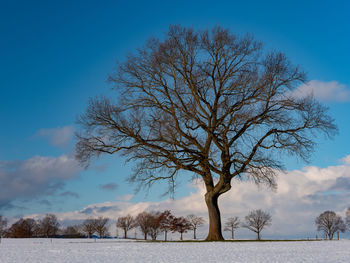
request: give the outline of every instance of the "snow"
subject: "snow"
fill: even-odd
[[[2,239],[0,246],[0,263],[17,263],[63,262],[67,263],[94,262],[98,263],[121,262],[241,262],[247,262],[251,263],[260,262],[314,262],[350,262],[350,240],[330,241],[314,241],[310,242],[306,241],[284,242],[169,242],[165,243],[159,242],[142,242],[138,241],[109,239],[105,240],[70,239],[48,239]]]

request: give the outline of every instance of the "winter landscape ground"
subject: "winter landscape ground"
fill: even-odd
[[[23,239],[3,239],[0,245],[0,263],[14,263],[65,262],[69,263],[92,262],[101,262],[105,263],[114,262],[247,262],[251,263],[260,262],[336,262],[349,262],[350,256],[350,240],[330,241],[308,241],[254,242],[149,242],[110,239],[108,240],[65,239]]]

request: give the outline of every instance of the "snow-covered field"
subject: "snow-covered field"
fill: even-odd
[[[251,263],[260,262],[311,262],[315,263],[322,262],[350,262],[350,240],[333,241],[297,242],[192,242],[181,243],[177,242],[160,243],[118,240],[111,239],[107,240],[96,240],[98,241],[83,239],[52,239],[52,243],[50,239],[2,239],[0,246],[0,263],[13,263],[62,262],[73,263],[82,262],[86,263],[133,262],[247,262]]]

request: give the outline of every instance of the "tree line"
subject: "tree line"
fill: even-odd
[[[55,237],[78,238],[86,237],[90,238],[96,235],[100,238],[104,238],[110,235],[109,231],[110,219],[102,217],[96,218],[88,218],[78,225],[70,226],[61,228],[56,216],[52,214],[47,214],[43,219],[37,220],[30,218],[22,218],[17,221],[7,229],[7,218],[0,216],[0,237],[17,238],[46,237],[46,238]],[[161,233],[164,233],[164,240],[167,241],[168,233],[173,233],[178,232],[180,235],[180,240],[183,240],[183,234],[191,230],[193,231],[193,239],[197,239],[197,229],[202,226],[205,222],[204,218],[193,214],[183,217],[184,216],[177,217],[172,214],[170,210],[166,210],[162,212],[156,211],[149,212],[143,211],[136,216],[128,215],[117,218],[116,223],[117,229],[122,229],[124,238],[128,238],[128,233],[133,229],[139,229],[143,235],[143,237],[146,241],[149,237],[155,241]],[[257,233],[257,237],[260,241],[260,234],[263,228],[271,224],[271,215],[261,210],[254,210],[245,217],[245,223],[241,224],[238,217],[234,217],[228,218],[224,230],[230,231],[234,240],[234,231],[240,226],[247,228]]]
[[[75,238],[90,238],[96,236],[103,238],[110,236],[109,229],[111,220],[105,217],[91,218],[85,220],[80,224],[61,228],[57,218],[54,214],[47,214],[44,218],[37,220],[30,218],[21,218],[7,228],[8,220],[0,214],[0,242],[2,237],[13,238],[22,238],[43,237],[50,238],[54,237]],[[123,230],[123,238],[129,238],[128,233],[133,229],[137,229],[141,231],[144,240],[151,239],[155,241],[162,232],[164,235],[164,240],[168,241],[168,233],[174,233],[176,232],[180,234],[180,240],[183,240],[183,234],[191,230],[193,231],[193,239],[197,239],[197,229],[204,225],[205,221],[203,217],[198,216],[191,214],[185,217],[181,216],[176,218],[169,209],[162,212],[156,211],[147,212],[143,211],[136,216],[128,215],[117,218],[116,223],[116,228]],[[242,223],[238,216],[227,218],[224,225],[224,231],[231,231],[231,239],[235,240],[235,231],[241,227],[256,233],[257,240],[261,240],[261,231],[272,224],[272,216],[267,212],[260,209],[250,211]],[[348,228],[350,231],[350,206],[346,211],[344,219],[332,211],[326,211],[322,213],[316,218],[315,223],[318,231],[323,232],[323,237],[332,240],[335,234],[344,233]]]
[[[21,218],[7,228],[8,220],[0,215],[0,237],[15,238],[24,238],[43,237],[50,238],[54,237],[77,238],[81,238],[86,237],[90,238],[96,235],[100,238],[105,238],[110,236],[109,229],[111,220],[105,217],[91,218],[85,220],[80,224],[61,228],[57,218],[54,214],[47,214],[43,219],[36,220],[32,218]],[[128,238],[127,234],[131,229],[138,228],[142,233],[145,240],[149,237],[153,240],[156,240],[160,233],[164,233],[165,240],[167,240],[167,233],[172,232],[176,232],[180,233],[180,240],[183,240],[183,233],[193,230],[194,239],[196,239],[196,234],[197,228],[203,225],[205,221],[202,217],[191,214],[186,217],[176,217],[169,210],[161,212],[141,212],[135,217],[130,215],[119,217],[116,222],[116,227],[124,230],[124,238]]]

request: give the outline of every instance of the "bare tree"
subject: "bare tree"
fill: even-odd
[[[107,236],[108,234],[108,225],[109,219],[107,218],[100,217],[96,219],[94,219],[94,226],[95,230],[101,239]]]
[[[160,214],[159,219],[160,228],[164,233],[164,240],[167,241],[167,234],[170,230],[171,231],[172,224],[174,217],[171,213],[171,211],[170,210],[166,210]]]
[[[258,210],[254,210],[249,213],[245,218],[245,222],[242,225],[242,227],[246,228],[256,233],[257,235],[257,240],[261,240],[260,232],[266,227],[271,225],[272,219],[270,214],[259,209]]]
[[[145,211],[140,213],[139,213],[136,218],[136,224],[140,229],[141,231],[144,235],[144,239],[147,240],[147,235],[149,234],[150,230],[150,213],[149,213]]]
[[[198,227],[202,226],[205,222],[204,218],[202,217],[197,216],[193,214],[191,214],[186,217],[186,218],[190,224],[191,226],[192,231],[193,229],[194,235],[194,239],[196,239],[196,231]]]
[[[349,231],[350,231],[350,207],[348,208],[347,209],[345,216],[345,222]]]
[[[7,219],[1,215],[0,216],[0,242],[1,244],[1,239],[5,233],[7,225]]]
[[[305,81],[305,74],[297,67],[293,66],[283,54],[276,52],[267,52],[262,49],[262,45],[249,36],[239,37],[217,26],[210,31],[196,31],[178,26],[171,26],[164,40],[152,39],[135,54],[127,57],[126,61],[119,64],[116,71],[109,79],[115,86],[117,99],[104,97],[91,99],[85,114],[81,115],[79,122],[81,129],[77,134],[76,157],[83,165],[88,165],[91,159],[105,153],[110,154],[119,153],[136,163],[135,173],[128,179],[132,182],[139,182],[139,187],[148,186],[159,180],[168,180],[170,193],[174,190],[176,177],[180,171],[190,171],[194,177],[202,179],[206,188],[205,201],[207,205],[209,217],[209,232],[206,240],[223,240],[218,197],[230,190],[232,179],[250,179],[258,184],[265,183],[272,187],[276,186],[275,178],[277,171],[283,168],[279,154],[284,153],[295,155],[307,160],[314,146],[317,132],[332,136],[337,130],[333,120],[327,113],[327,108],[323,106],[311,96],[301,98],[293,94],[293,89]]]
[[[332,211],[326,211],[322,213],[316,218],[315,223],[317,227],[317,231],[322,231],[326,237],[327,236],[331,241],[333,238],[335,233],[339,231],[343,233],[346,229],[346,226],[344,222],[340,216],[336,215],[336,213]]]
[[[239,228],[240,222],[239,218],[236,216],[234,217],[232,217],[228,218],[226,222],[225,221],[225,226],[224,231],[231,231],[231,235],[233,241],[234,239],[234,233],[237,228]]]
[[[149,233],[152,239],[152,240],[156,240],[158,235],[160,232],[161,231],[160,226],[160,217],[161,213],[159,212],[154,211],[150,213],[149,214]]]
[[[45,217],[38,222],[39,232],[39,233],[47,238],[51,237],[57,234],[57,233],[59,229],[59,223],[56,216],[53,214],[47,214]]]
[[[73,226],[68,226],[65,228],[61,230],[61,233],[64,238],[83,238],[84,236],[81,232],[81,225],[77,225]]]
[[[87,219],[82,223],[81,227],[81,231],[87,235],[89,239],[90,237],[91,239],[91,236],[96,232],[95,225],[95,220],[91,218],[88,219]]]
[[[37,227],[37,223],[34,219],[30,218],[25,219],[21,218],[13,224],[11,226],[6,233],[5,236],[11,238],[30,238],[35,236],[35,231]]]
[[[117,221],[116,226],[122,229],[123,229],[124,233],[124,237],[126,240],[127,236],[127,232],[133,228],[135,227],[136,222],[134,218],[130,215],[128,214],[127,216],[123,217],[119,217]]]
[[[172,232],[179,232],[180,234],[180,240],[183,240],[183,233],[185,233],[189,230],[191,230],[191,225],[189,221],[186,218],[182,217],[176,217],[173,219],[172,226]]]

